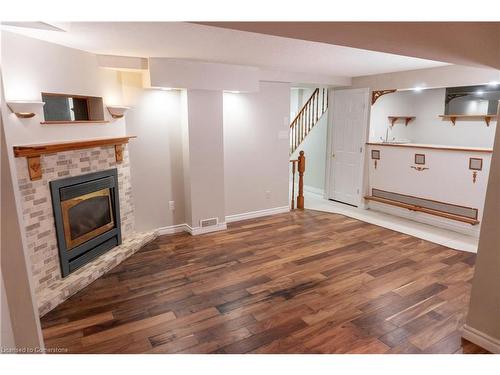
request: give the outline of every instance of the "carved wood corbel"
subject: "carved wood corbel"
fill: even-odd
[[[380,97],[387,94],[396,92],[398,90],[396,89],[389,89],[385,90],[376,90],[372,91],[372,105],[375,104],[375,103],[378,99]]]

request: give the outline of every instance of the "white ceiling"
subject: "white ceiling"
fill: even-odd
[[[1,25],[3,29],[70,47],[98,54],[144,57],[164,57],[192,59],[215,62],[249,65],[292,72],[309,73],[336,76],[350,77],[435,67],[449,64],[416,58],[301,40],[233,30],[188,23],[166,22],[76,22],[67,24],[66,32],[16,27]]]

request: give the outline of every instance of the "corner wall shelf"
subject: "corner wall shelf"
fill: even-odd
[[[474,115],[456,115],[450,114],[452,115],[439,115],[440,118],[451,121],[453,126],[455,126],[457,120],[465,120],[472,121],[479,120],[483,119],[486,124],[489,127],[491,120],[497,120],[498,115],[480,115],[482,114]]]
[[[391,127],[393,127],[398,120],[401,119],[405,121],[405,126],[407,126],[409,122],[415,119],[417,117],[413,116],[388,116],[388,118],[391,123]]]

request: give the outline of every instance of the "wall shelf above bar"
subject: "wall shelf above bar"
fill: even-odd
[[[481,114],[475,115],[456,115],[453,114],[449,115],[440,115],[438,116],[444,120],[448,120],[452,122],[453,126],[455,125],[457,120],[475,121],[480,120],[484,120],[484,121],[488,127],[491,121],[492,120],[496,120],[498,116],[499,115],[479,115]]]
[[[388,116],[388,118],[391,124],[391,126],[392,128],[399,119],[404,120],[406,127],[408,124],[408,123],[416,118],[415,116]]]

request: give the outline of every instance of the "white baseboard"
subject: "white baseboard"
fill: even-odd
[[[245,213],[226,216],[226,221],[222,223],[218,223],[217,225],[208,227],[192,227],[187,224],[180,224],[158,228],[157,230],[159,235],[164,235],[185,232],[189,233],[192,235],[198,235],[218,231],[227,230],[227,223],[255,218],[289,212],[290,210],[289,206],[282,206],[269,209],[249,212]]]
[[[291,207],[287,206],[282,206],[278,207],[267,209],[255,211],[232,215],[226,216],[226,222],[228,223],[255,218],[289,212]]]
[[[185,223],[186,231],[192,235],[198,235],[219,231],[226,230],[227,226],[226,222],[222,222],[224,223],[219,223],[216,225],[205,227],[194,227],[194,228],[186,224]]]
[[[433,216],[428,214],[411,211],[401,208],[386,205],[381,203],[371,201],[366,205],[372,210],[381,212],[405,218],[411,220],[460,233],[477,238],[479,237],[480,225],[473,226],[469,224],[457,222],[449,219]]]
[[[308,185],[304,185],[304,191],[307,192],[319,195],[322,197],[324,196],[324,189],[322,189],[314,187]]]
[[[163,235],[170,234],[178,233],[186,231],[188,231],[187,226],[186,224],[177,224],[179,225],[175,225],[163,227],[157,229],[159,235]]]
[[[495,354],[500,354],[500,340],[492,337],[478,330],[467,325],[464,325],[462,335],[462,337],[471,342]]]

